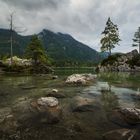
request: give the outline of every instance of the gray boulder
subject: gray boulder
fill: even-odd
[[[15,116],[15,117],[19,123],[23,124],[27,123],[27,126],[30,123],[32,123],[32,120],[36,120],[36,122],[51,123],[57,123],[61,118],[61,114],[62,110],[59,104],[59,100],[53,97],[42,97],[36,100],[29,100],[29,99],[17,102],[15,104],[12,108],[12,111]]]
[[[140,123],[140,109],[134,108],[123,108],[118,111],[122,114],[121,115],[127,123],[132,124],[136,124]]]
[[[112,112],[108,114],[108,119],[112,122],[121,126],[126,127],[130,127],[131,125],[135,125],[140,124],[140,109],[134,108],[122,108],[114,110]]]
[[[92,81],[94,81],[97,77],[97,75],[89,74],[74,74],[70,76],[69,76],[66,81],[67,84],[76,84],[85,85]]]
[[[51,123],[55,123],[59,122],[59,121],[61,117],[62,110],[60,106],[59,105],[58,99],[57,99],[53,97],[44,97],[40,98],[36,101],[31,102],[31,110],[36,113],[37,111],[39,116],[40,116],[40,115],[44,117],[42,118],[41,116],[41,120],[42,122]]]

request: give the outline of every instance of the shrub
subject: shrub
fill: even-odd
[[[132,58],[132,59],[127,61],[127,65],[128,64],[131,66],[129,67],[140,66],[140,54],[137,54],[137,55]]]
[[[116,62],[119,56],[120,58],[121,54],[114,54],[116,55],[112,55],[102,61],[101,64],[103,66],[105,66],[109,64],[111,65],[115,64],[113,63]]]

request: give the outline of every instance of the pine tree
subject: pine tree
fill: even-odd
[[[40,64],[41,63],[45,63],[47,60],[47,56],[44,49],[42,44],[40,40],[38,39],[37,35],[34,35],[31,39],[31,41],[27,47],[26,52],[25,53],[27,58],[31,58],[32,60],[34,65]]]
[[[140,52],[140,26],[137,31],[136,33],[135,31],[133,42],[135,43],[131,46],[135,47],[139,47],[139,54]]]
[[[108,21],[107,19],[105,30],[101,33],[103,34],[103,38],[101,40],[101,42],[100,40],[102,47],[101,45],[101,50],[102,52],[107,51],[109,51],[110,56],[111,55],[111,51],[114,47],[115,49],[115,45],[120,45],[118,44],[120,40],[119,35],[119,33],[117,25],[116,25],[112,22],[110,18],[108,18]]]

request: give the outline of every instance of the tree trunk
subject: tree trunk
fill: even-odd
[[[109,47],[109,56],[111,56],[111,49]]]
[[[111,49],[110,40],[109,43],[109,56],[111,56]]]
[[[13,12],[10,16],[10,40],[11,52],[10,51],[11,55],[11,66],[13,62]]]
[[[140,40],[139,42],[139,55],[140,53]]]
[[[139,55],[140,53],[140,26],[139,28],[139,32],[138,30],[139,38]]]

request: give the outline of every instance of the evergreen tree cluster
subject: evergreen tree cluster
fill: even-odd
[[[140,26],[136,32],[135,31],[133,42],[134,42],[132,46],[135,47],[139,47],[139,54],[140,52]]]
[[[46,63],[47,61],[47,56],[44,48],[43,47],[42,43],[41,42],[38,38],[37,35],[34,35],[31,39],[31,41],[28,46],[26,50],[26,57],[30,59],[32,59],[33,64],[36,65],[42,63]]]

